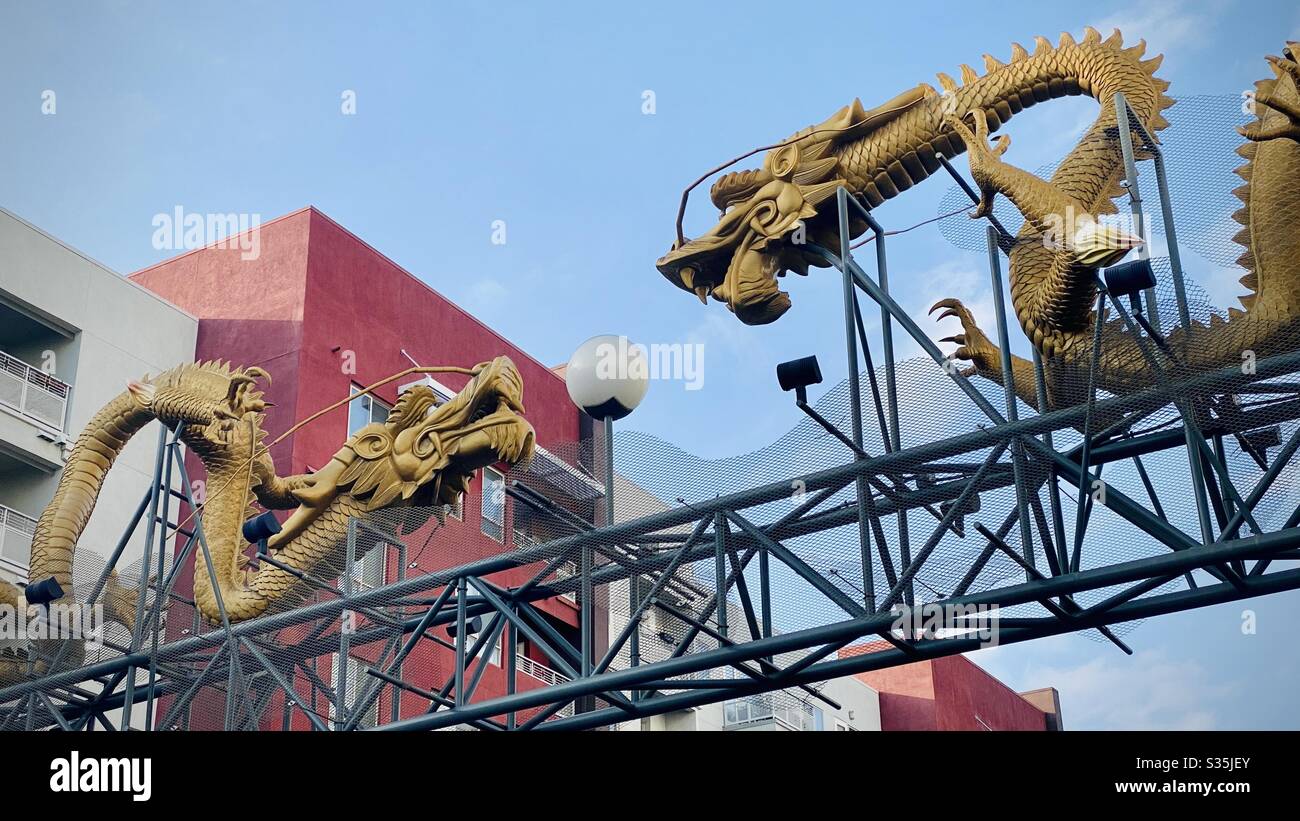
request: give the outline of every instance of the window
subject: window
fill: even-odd
[[[358,702],[366,693],[373,678],[366,672],[370,665],[366,662],[354,656],[349,656],[344,681],[343,694],[345,710],[344,714],[339,713],[336,702],[331,701],[329,715],[331,722],[344,722],[351,717],[351,711],[358,707]],[[379,700],[377,697],[356,725],[360,728],[371,728],[377,725],[379,713]],[[338,687],[340,655],[336,653],[331,656],[331,686]]]
[[[427,375],[420,379],[400,385],[398,389],[398,395],[412,388],[421,385],[429,387],[433,392],[437,400],[437,404],[440,405],[450,400],[457,392]]]
[[[390,408],[380,400],[368,394],[360,394],[362,388],[354,384],[349,391],[354,395],[348,406],[348,437],[353,434],[364,426],[373,422],[383,422],[387,420]]]
[[[499,542],[504,542],[505,522],[505,478],[501,472],[489,467],[483,470],[481,506],[481,529],[484,534]]]

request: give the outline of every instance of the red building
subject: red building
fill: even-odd
[[[471,366],[505,353],[516,362],[524,382],[526,417],[536,430],[542,464],[568,477],[550,496],[581,514],[594,509],[601,487],[554,454],[575,452],[574,443],[584,435],[584,416],[571,404],[562,378],[314,208],[309,207],[261,225],[257,258],[247,260],[238,248],[196,250],[135,273],[129,278],[199,318],[196,359],[223,359],[242,366],[259,365],[272,375],[266,426],[271,439],[313,413],[347,398],[355,390],[418,364]],[[371,586],[513,550],[530,536],[511,499],[483,492],[483,482],[508,482],[503,465],[477,476],[459,511],[447,517],[430,549],[399,564],[389,549],[371,551],[357,573],[358,582]],[[271,448],[279,475],[302,473],[324,466],[355,428],[386,415],[403,385],[422,378],[412,375],[376,390],[377,403],[361,396],[303,428]],[[421,686],[437,690],[453,671],[453,652],[424,641],[403,669],[421,671]],[[536,604],[562,635],[578,645],[578,609],[568,598],[552,598]],[[544,655],[522,642],[518,689],[556,681]],[[506,690],[499,648],[476,692],[475,701],[505,694]],[[375,648],[357,648],[349,686],[370,681],[361,668]],[[467,383],[465,375],[437,374],[434,389],[453,394]],[[532,575],[529,567],[493,576],[499,585],[520,585]],[[423,712],[429,702],[409,693],[399,705],[402,716]],[[330,656],[323,657],[314,671],[323,682],[334,682]],[[387,693],[376,706],[376,716],[388,720],[393,706]],[[194,480],[203,476],[202,465],[193,458],[186,464]],[[303,697],[325,711],[329,700],[310,693]],[[293,710],[292,728],[307,728],[304,715]],[[315,690],[304,672],[294,683]],[[608,623],[598,603],[596,624]],[[182,578],[176,590],[189,591],[189,579]],[[598,649],[606,639],[598,629],[595,639]]]
[[[1063,729],[1059,701],[1054,687],[1018,694],[964,656],[957,655],[856,674],[857,678],[879,693],[882,730],[1042,731]],[[888,645],[878,642],[848,647],[840,651],[841,658],[885,649]]]
[[[590,422],[570,401],[562,378],[314,208],[308,207],[260,226],[259,253],[249,260],[237,245],[195,250],[133,274],[131,279],[199,318],[196,359],[223,359],[242,366],[259,365],[273,376],[265,425],[271,439],[316,412],[347,399],[356,390],[419,364],[470,366],[505,353],[516,362],[524,382],[527,417],[536,430],[539,454],[527,476],[511,477],[503,464],[476,477],[459,510],[413,534],[426,548],[402,555],[394,545],[371,550],[353,574],[356,584],[375,586],[492,556],[567,532],[509,496],[484,491],[484,484],[526,479],[529,488],[590,522],[594,520],[604,490],[576,456],[591,437]],[[1020,696],[961,656],[861,674],[857,676],[880,694],[882,729],[1040,730],[1060,725],[1054,689]],[[279,475],[309,472],[326,464],[353,430],[385,416],[403,387],[422,378],[412,375],[378,388],[375,400],[359,395],[271,447]],[[350,647],[346,668],[328,652],[288,669],[300,702],[321,717],[333,715],[329,695],[343,669],[349,705],[371,683],[365,666],[378,663],[380,648],[374,644]],[[403,678],[426,690],[438,690],[454,673],[454,637],[441,627],[404,662]],[[563,681],[542,652],[521,638],[516,689],[523,690]],[[369,724],[424,713],[430,702],[418,693],[404,692],[395,704],[392,687],[387,686],[364,720]],[[575,646],[580,643],[578,609],[572,598],[556,597],[535,603],[551,627]],[[308,718],[277,695],[262,714],[262,728],[308,729]],[[506,694],[500,640],[473,697],[476,702]],[[196,698],[187,726],[196,730],[222,726],[223,698]],[[594,641],[597,658],[608,642],[608,610],[597,598]],[[523,585],[537,570],[535,565],[497,574],[491,580],[504,587]],[[431,385],[448,395],[465,386],[466,376],[440,373]],[[189,612],[167,624],[171,635],[193,627]],[[175,591],[188,596],[192,567],[183,570]],[[203,479],[203,465],[191,457],[186,464],[191,479]],[[280,634],[285,645],[305,638],[305,629]],[[873,651],[871,643],[841,650],[841,655]]]

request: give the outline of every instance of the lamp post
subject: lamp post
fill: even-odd
[[[631,344],[625,336],[601,335],[587,340],[574,352],[566,367],[565,380],[570,399],[589,416],[603,424],[605,527],[614,524],[613,422],[631,413],[642,401],[648,388],[648,365],[643,347]],[[594,604],[591,578],[593,551],[591,545],[583,545],[581,560],[581,672],[584,677],[592,672]],[[639,664],[639,631],[633,631],[629,644],[631,666]],[[637,580],[633,575],[629,580],[630,612],[635,612],[637,604]]]

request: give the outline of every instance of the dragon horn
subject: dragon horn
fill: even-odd
[[[243,370],[244,374],[251,377],[264,379],[269,387],[272,382],[271,375],[263,369],[257,366],[251,366]]]

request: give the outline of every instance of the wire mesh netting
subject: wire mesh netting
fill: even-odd
[[[1231,218],[1243,203],[1233,193],[1243,182],[1236,172],[1247,163],[1236,151],[1248,142],[1235,130],[1254,119],[1244,98],[1225,95],[1201,95],[1176,98],[1174,106],[1162,112],[1171,125],[1157,134],[1166,165],[1170,198],[1175,205],[1179,245],[1217,266],[1235,266],[1244,249],[1232,239],[1243,227]],[[937,221],[940,232],[951,243],[963,249],[982,252],[986,248],[984,223],[966,218],[971,202],[961,188],[952,184],[942,196],[937,213],[946,216]],[[1150,166],[1139,162],[1139,187],[1148,229],[1162,237],[1166,235],[1157,182]],[[993,214],[1013,235],[1021,231],[1025,219],[1010,201],[1000,196],[994,202]],[[1033,170],[1041,179],[1050,179],[1060,166],[1058,161]],[[1003,159],[1014,164],[1015,143]],[[1115,139],[1111,133],[1097,139],[1108,142]]]
[[[1230,320],[1251,333],[1225,333],[1222,310],[1191,281],[1180,305],[1169,258],[1155,256],[1155,331],[1118,317],[1138,302],[1109,303],[1098,364],[1091,366],[1091,308],[1077,336],[1086,341],[1043,362],[1049,409],[1075,410],[1095,396],[1099,410],[1056,423],[1029,441],[999,438],[993,409],[1007,408],[998,360],[984,362],[971,383],[980,401],[963,391],[949,367],[922,358],[897,363],[898,447],[879,420],[871,387],[864,388],[863,481],[826,479],[854,456],[841,440],[807,417],[765,448],[725,459],[702,459],[652,435],[625,430],[615,437],[614,537],[605,534],[601,433],[580,442],[546,442],[528,467],[485,471],[482,488],[452,508],[387,508],[351,521],[334,536],[351,569],[303,568],[297,595],[272,602],[264,615],[228,629],[201,619],[190,597],[190,574],[206,572],[199,547],[184,563],[118,568],[119,584],[146,592],[136,631],[117,625],[47,667],[41,685],[0,700],[0,727],[51,727],[70,720],[107,722],[134,698],[133,721],[164,729],[360,729],[567,683],[582,671],[584,568],[590,566],[590,665],[600,674],[708,652],[763,636],[809,631],[860,615],[998,590],[1034,579],[1162,555],[1172,548],[1150,534],[1153,518],[1196,543],[1295,527],[1300,471],[1292,460],[1300,434],[1295,362],[1259,377],[1253,364],[1300,351],[1296,321]],[[1182,244],[1216,265],[1234,266],[1243,249],[1234,244],[1235,126],[1246,119],[1236,98],[1190,98],[1171,109],[1163,143]],[[728,700],[721,722],[738,726],[763,718],[803,729],[820,697],[818,685]],[[797,662],[803,650],[737,664],[704,664],[645,686],[655,693],[691,692]],[[530,726],[616,705],[631,695],[626,689],[474,718],[467,729]],[[848,382],[826,391],[814,409],[842,431],[852,429]],[[963,249],[984,250],[985,228],[961,216],[939,222],[939,231]],[[88,601],[103,571],[103,558],[81,551],[72,597]],[[1031,363],[1020,361],[1015,409],[1022,420],[1040,413]],[[1152,597],[1217,577],[1214,568],[1163,578],[1140,595]],[[896,635],[867,634],[839,647],[831,657],[874,652]],[[1059,615],[1040,602],[1001,607],[999,618],[1051,619]],[[1081,591],[1059,606],[1092,607],[1121,592],[1118,586]],[[999,197],[995,213],[1013,234],[1023,227],[1014,207]],[[1117,151],[1114,131],[1089,137],[1099,151]],[[1119,498],[1135,501],[1149,526],[1113,506]],[[1181,430],[1190,419],[1205,445],[1187,448]],[[1152,174],[1142,175],[1143,199],[1160,202]],[[941,203],[941,213],[966,204],[956,188]],[[146,653],[144,663],[116,666],[133,647]],[[884,369],[861,379],[866,387],[890,384]],[[1080,476],[1086,432],[1091,472]],[[114,676],[132,676],[132,691],[117,689]],[[1164,234],[1158,208],[1147,224]],[[868,514],[859,528],[859,487]],[[1109,628],[1121,636],[1136,626],[1130,622]],[[779,543],[775,552],[754,530]],[[1009,275],[1020,274],[1014,250]]]
[[[480,585],[467,584],[464,649],[472,657],[460,677],[467,704],[504,696],[513,662],[515,692],[563,684],[578,673],[580,570],[588,547],[592,564],[596,670],[619,671],[632,665],[630,646],[607,654],[636,612],[641,666],[752,638],[762,595],[754,541],[729,523],[723,577],[729,587],[720,609],[713,517],[644,529],[616,545],[589,533],[603,522],[604,485],[594,455],[604,447],[598,440],[550,444],[530,465],[491,476],[485,491],[454,508],[382,510],[348,527],[355,560],[350,576],[318,580],[311,596],[228,632],[199,618],[182,585],[164,603],[165,625],[139,631],[140,647],[159,646],[152,663],[132,671],[141,693],[152,677],[161,682],[154,704],[136,705],[134,719],[164,729],[337,729],[370,727],[449,706],[457,686],[456,591],[445,588],[463,566],[473,566]],[[1050,575],[1048,552],[1061,549],[1042,463],[1028,459],[1031,551],[1022,544],[1011,456],[1003,449],[944,530],[938,527],[993,449],[978,446],[939,457],[897,458],[868,484],[879,526],[870,529],[871,562],[863,572],[853,483],[828,494],[801,515],[817,525],[782,534],[781,544],[844,597],[875,610],[898,604],[904,557],[929,552],[907,595],[915,605],[1017,584],[1028,579],[1025,562]],[[814,497],[802,482],[848,461],[845,445],[807,418],[766,448],[729,459],[701,460],[653,436],[630,431],[617,435],[616,522],[624,523],[701,506],[719,497],[772,485],[782,490],[742,511],[758,528],[771,528]],[[991,427],[987,417],[935,362],[912,360],[898,364],[896,376],[903,411],[899,434],[905,454]],[[1280,402],[1274,392],[1295,393],[1291,383],[1267,379],[1231,393],[1251,423],[1240,439],[1229,429],[1210,437],[1214,454],[1243,495],[1264,475],[1255,455],[1273,452],[1299,432],[1293,402]],[[1200,535],[1185,450],[1147,452],[1138,460],[1105,461],[1102,476],[1106,490],[1140,500],[1193,539]],[[768,603],[772,633],[797,631],[848,619],[845,608],[784,562],[771,562]],[[1095,498],[1078,562],[1083,570],[1168,552],[1167,548]],[[729,701],[723,719],[741,725],[760,716],[797,728],[817,714],[818,686]],[[1300,496],[1300,474],[1288,463],[1257,503],[1243,534],[1267,531],[1283,526]],[[37,701],[12,701],[4,715],[13,726],[53,726],[56,720],[44,700],[65,705],[69,691],[51,684]],[[78,663],[110,662],[128,649],[132,633],[117,624]],[[519,711],[516,723],[560,719],[610,704],[600,699]],[[1177,427],[1178,411],[1165,400],[1116,442]],[[847,383],[826,392],[815,409],[838,426],[849,420]],[[1070,551],[1079,494],[1064,481],[1057,499]],[[733,668],[713,666],[673,678],[685,687],[737,675]],[[78,595],[93,588],[103,568],[90,551],[76,573]],[[1068,454],[1083,440],[1076,427],[1056,428],[1053,447]],[[863,448],[873,456],[888,453],[879,425],[867,425]],[[1004,608],[1000,617],[1050,617],[1037,603]],[[1085,608],[1117,592],[1119,587],[1087,591],[1074,597]],[[978,377],[973,383],[992,403],[1002,399],[1001,387]],[[840,653],[870,652],[880,639],[866,635]],[[139,563],[118,571],[123,586],[138,585]],[[515,605],[513,622],[492,605],[507,593]],[[1006,548],[984,556],[990,540],[980,526],[1002,538]],[[1179,576],[1144,594],[1153,596],[1188,584]],[[150,592],[171,574],[152,563]],[[350,612],[323,608],[351,595]],[[772,658],[777,666],[795,662],[799,652]],[[1233,503],[1225,491],[1218,502],[1230,517]],[[434,603],[442,605],[436,618],[419,625]],[[467,727],[500,726],[503,715]],[[1154,482],[1155,497],[1149,497],[1142,471]],[[500,514],[486,495],[500,492]],[[120,695],[100,713],[112,717]],[[1024,419],[1036,411],[1021,402]]]

